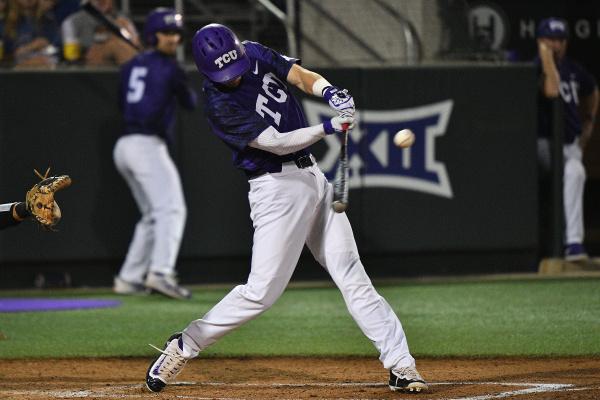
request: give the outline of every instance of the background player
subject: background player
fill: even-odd
[[[125,122],[124,132],[114,147],[114,160],[117,168],[128,184],[142,215],[138,223],[124,263],[114,282],[114,292],[122,294],[133,294],[152,289],[172,298],[183,299],[191,297],[190,291],[178,285],[175,279],[174,270],[186,219],[186,207],[178,171],[168,152],[167,143],[172,142],[177,100],[184,108],[191,110],[195,108],[197,101],[196,95],[189,85],[186,74],[177,63],[175,59],[176,50],[180,42],[183,25],[182,16],[171,9],[159,8],[148,14],[143,35],[146,43],[154,49],[141,53],[121,68],[120,104]]]
[[[566,56],[568,32],[566,22],[556,18],[549,18],[540,22],[537,32],[538,48],[538,62],[541,74],[538,119],[539,140],[538,145],[539,157],[544,167],[549,168],[550,164],[549,140],[552,120],[552,105],[551,100],[560,97],[564,106],[564,144],[563,148],[564,160],[563,188],[565,221],[565,259],[571,261],[583,260],[588,257],[583,246],[584,233],[583,216],[583,193],[586,175],[582,160],[582,153],[591,136],[598,103],[598,91],[594,77],[580,65]]]
[[[157,392],[174,379],[188,360],[229,332],[266,311],[280,296],[289,282],[305,243],[315,257],[329,273],[340,290],[351,314],[364,333],[378,348],[383,365],[390,370],[390,389],[420,391],[428,387],[415,368],[401,323],[387,302],[376,292],[362,265],[347,216],[332,211],[332,187],[317,166],[307,147],[329,134],[343,133],[343,124],[353,124],[354,104],[351,96],[329,84],[323,77],[296,64],[297,60],[285,57],[258,43],[248,42],[241,44],[233,32],[223,25],[212,24],[204,27],[195,34],[192,45],[195,60],[199,70],[205,75],[204,89],[207,117],[214,132],[233,150],[235,166],[247,174],[250,186],[249,199],[254,230],[251,270],[247,283],[236,287],[200,319],[191,322],[184,331],[169,338],[162,353],[149,367],[146,378],[148,389]],[[321,124],[307,127],[302,109],[285,82],[309,94],[326,97],[332,107],[341,114]]]

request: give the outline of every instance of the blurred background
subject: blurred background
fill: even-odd
[[[260,42],[290,56],[301,58],[304,66],[322,73],[333,84],[348,88],[355,98],[360,122],[350,143],[351,183],[349,214],[363,261],[372,278],[537,271],[540,259],[557,255],[562,237],[560,200],[538,171],[536,149],[538,73],[532,62],[537,52],[535,33],[538,21],[553,15],[568,20],[570,34],[568,54],[599,78],[600,3],[577,0],[549,0],[545,2],[441,0],[174,0],[96,0],[136,38],[149,11],[160,6],[172,7],[183,13],[187,33],[177,59],[184,64],[199,94],[203,77],[194,68],[189,41],[198,28],[213,21],[230,26],[241,39]],[[71,174],[74,184],[58,196],[64,216],[57,233],[45,232],[30,222],[0,233],[0,288],[109,286],[121,264],[139,215],[129,191],[112,162],[112,150],[122,123],[117,103],[119,55],[95,58],[85,54],[93,46],[105,46],[111,34],[91,27],[91,42],[73,47],[73,25],[86,27],[86,21],[72,22],[80,3],[75,0],[0,0],[0,65],[0,204],[21,200],[35,180],[32,170],[51,166],[54,174]],[[188,209],[188,218],[177,269],[183,284],[241,281],[248,275],[252,238],[245,176],[232,168],[230,151],[210,132],[201,107],[194,112],[178,114],[178,139],[171,149],[182,178]],[[600,252],[600,158],[600,141],[597,128],[583,156],[588,178],[584,196],[585,244],[591,256]],[[339,145],[325,140],[312,148],[322,169],[332,177]],[[322,279],[327,277],[307,252],[301,259],[294,279]],[[417,133],[417,142],[410,150],[401,150],[390,144],[395,131],[408,127]],[[302,98],[309,123],[317,123],[327,116],[318,98]],[[38,30],[20,29],[17,21],[24,15],[34,20]]]

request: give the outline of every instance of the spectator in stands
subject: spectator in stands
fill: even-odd
[[[82,63],[92,66],[98,66],[121,65],[131,59],[137,53],[134,49],[122,41],[118,39],[95,19],[82,9],[66,18],[61,26],[64,58],[67,62]],[[115,11],[113,0],[92,0],[92,2],[101,12],[114,19],[116,23],[130,32],[136,44],[139,44],[139,38],[134,25],[128,18]]]
[[[537,31],[538,55],[536,61],[541,76],[538,106],[538,128],[539,132],[538,149],[540,160],[543,166],[549,169],[550,163],[549,139],[552,121],[552,100],[560,97],[564,107],[564,140],[563,151],[564,157],[563,188],[565,223],[565,260],[570,261],[579,261],[588,259],[583,243],[584,237],[583,210],[583,192],[586,174],[582,161],[582,153],[592,133],[598,102],[598,91],[595,79],[586,69],[566,56],[568,33],[566,21],[555,18],[548,18],[540,22]]]
[[[6,48],[7,54],[12,56],[15,67],[54,67],[58,60],[58,50],[60,46],[60,38],[58,26],[54,18],[52,10],[57,0],[11,0],[5,25]]]

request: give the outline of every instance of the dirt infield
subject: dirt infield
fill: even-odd
[[[0,399],[25,400],[81,398],[90,399],[228,399],[396,399],[403,398],[484,400],[500,398],[507,399],[600,399],[600,359],[569,358],[555,359],[434,359],[418,360],[419,370],[430,384],[430,391],[419,394],[392,393],[387,386],[387,373],[376,360],[363,358],[285,358],[213,359],[193,359],[179,376],[179,384],[167,387],[159,396],[147,392],[142,383],[149,360],[141,359],[0,360]]]

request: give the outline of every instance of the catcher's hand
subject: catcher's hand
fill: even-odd
[[[56,225],[61,219],[61,211],[54,199],[55,192],[56,192],[71,185],[71,178],[67,175],[48,177],[49,169],[43,177],[38,171],[34,170],[42,180],[33,186],[26,194],[26,207],[38,223],[44,227],[50,229]]]

